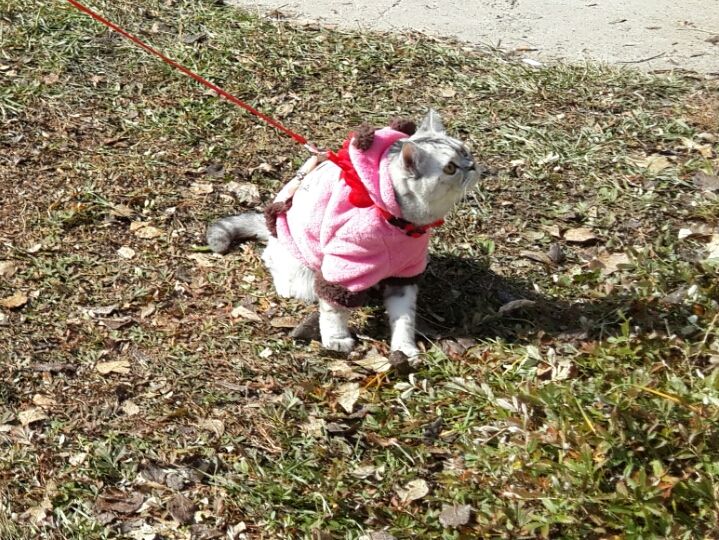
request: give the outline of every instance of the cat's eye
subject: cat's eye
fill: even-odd
[[[444,167],[443,172],[448,175],[454,175],[457,170],[457,166],[455,163],[451,162]]]

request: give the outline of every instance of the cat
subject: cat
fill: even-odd
[[[477,164],[465,144],[447,134],[439,114],[431,108],[416,131],[413,123],[401,122],[376,131],[365,126],[353,134],[340,152],[313,168],[314,164],[306,164],[296,180],[285,186],[274,203],[263,214],[250,212],[221,219],[209,225],[206,241],[213,252],[226,253],[236,241],[255,239],[267,242],[262,257],[273,278],[276,291],[281,297],[292,297],[307,302],[319,301],[321,345],[330,350],[350,352],[356,344],[348,325],[351,308],[361,305],[368,288],[381,287],[391,330],[391,351],[399,350],[412,359],[420,354],[415,339],[415,313],[418,288],[416,282],[426,266],[428,257],[429,230],[440,223],[453,207],[487,172],[487,168]]]

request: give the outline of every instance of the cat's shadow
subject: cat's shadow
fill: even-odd
[[[465,258],[446,254],[433,254],[428,267],[421,281],[417,310],[417,335],[431,340],[452,339],[486,339],[499,338],[509,341],[529,340],[537,337],[579,339],[597,339],[616,334],[625,320],[630,319],[632,326],[643,331],[666,330],[666,321],[688,316],[680,306],[670,306],[644,300],[619,292],[591,301],[554,298],[537,292],[531,283],[519,277],[500,275],[490,270],[486,260]]]

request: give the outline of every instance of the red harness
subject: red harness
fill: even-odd
[[[350,203],[356,207],[360,208],[375,207],[388,223],[402,230],[410,237],[417,238],[427,233],[429,229],[442,225],[445,221],[441,219],[429,224],[423,225],[416,225],[402,218],[393,215],[373,202],[366,188],[362,182],[351,161],[349,153],[350,136],[343,144],[342,148],[337,152],[329,151],[327,155],[328,160],[340,167],[341,171],[341,177],[350,188],[351,192],[349,196]]]

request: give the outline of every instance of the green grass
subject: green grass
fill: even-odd
[[[211,537],[245,529],[250,538],[353,538],[384,529],[398,538],[710,538],[717,535],[719,483],[719,361],[717,264],[706,260],[706,244],[717,229],[719,198],[692,186],[695,172],[718,173],[719,102],[716,83],[676,77],[655,77],[595,64],[534,69],[506,58],[419,36],[394,37],[273,24],[210,1],[95,2],[94,7],[170,55],[324,146],[337,147],[350,128],[366,120],[380,125],[396,114],[419,117],[429,105],[440,109],[451,132],[470,141],[479,160],[499,169],[436,233],[433,261],[422,285],[419,312],[426,353],[417,373],[376,376],[353,362],[372,347],[386,355],[386,330],[380,309],[366,308],[355,317],[363,345],[349,360],[290,340],[286,330],[269,323],[279,317],[303,318],[313,308],[277,299],[252,244],[222,259],[199,251],[207,222],[241,208],[226,189],[228,181],[253,182],[267,202],[305,158],[303,149],[59,2],[5,0],[0,9],[0,261],[13,261],[17,272],[0,276],[0,300],[20,291],[29,298],[21,308],[0,311],[0,538]],[[469,504],[472,519],[458,528],[444,527],[438,518],[445,504]],[[337,403],[341,385],[357,381],[362,391],[352,416]],[[398,490],[413,480],[425,480],[430,491],[416,501],[403,501]],[[552,234],[580,227],[591,229],[595,243],[577,244]],[[171,510],[178,492],[194,503],[197,512],[183,522]],[[500,316],[498,308],[521,297],[535,301],[535,306]],[[240,304],[260,314],[262,324],[232,318],[229,313]],[[537,261],[557,242],[567,258],[557,265]],[[597,264],[611,254],[627,255],[619,269],[608,273]],[[130,223],[142,221],[160,231],[155,238],[140,238]],[[20,414],[36,407],[48,418],[23,426]],[[646,169],[646,158],[656,154],[669,160],[661,170]],[[101,374],[97,365],[124,361],[118,372]],[[225,176],[208,176],[204,167],[223,164]],[[194,183],[211,184],[212,193],[192,192]],[[117,255],[122,246],[136,251],[130,260]],[[187,34],[203,34],[205,39],[186,45]],[[697,234],[678,239],[685,227]]]

